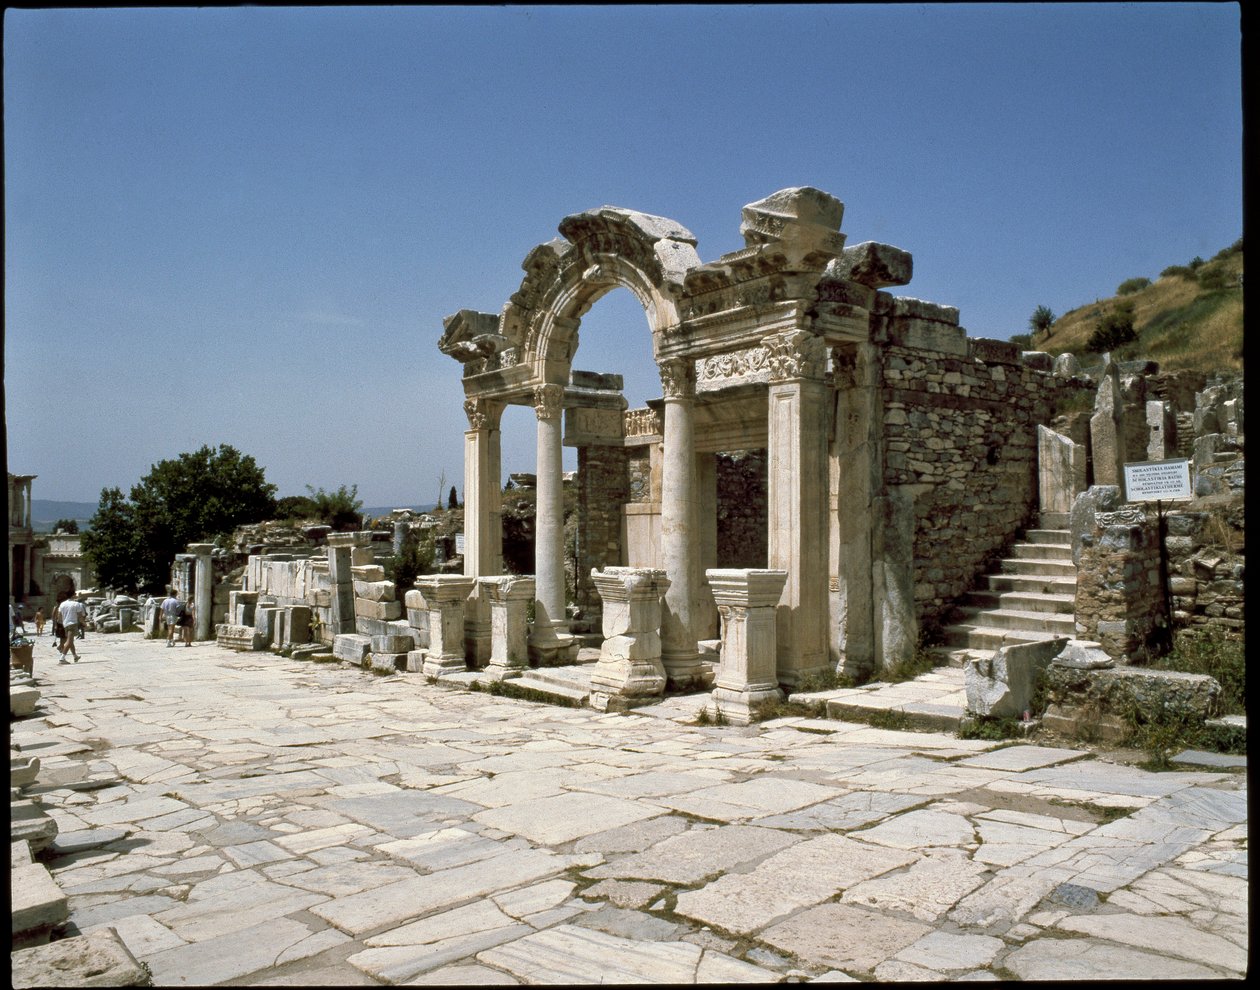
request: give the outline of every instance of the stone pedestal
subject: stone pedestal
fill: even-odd
[[[599,660],[591,675],[592,706],[606,710],[609,696],[628,698],[654,697],[665,693],[666,673],[661,654],[662,599],[671,583],[662,570],[626,567],[611,567],[603,570],[592,570],[591,577],[602,600],[602,631],[604,639]]]
[[[466,670],[464,646],[464,610],[465,602],[475,583],[475,578],[459,575],[424,575],[416,579],[416,584],[422,595],[429,613],[429,644],[422,670],[426,677],[437,677]]]
[[[488,604],[491,616],[491,652],[486,672],[489,677],[498,680],[518,676],[528,668],[531,654],[527,610],[536,593],[536,582],[532,576],[499,576],[478,578],[479,589]]]
[[[712,694],[715,709],[733,724],[749,724],[753,707],[761,701],[783,698],[777,679],[777,626],[776,611],[788,580],[786,570],[748,569],[709,569],[706,574],[721,616],[722,640],[719,669]]]
[[[328,558],[331,610],[331,631],[334,636],[355,631],[355,611],[352,568],[353,534],[330,534],[328,538],[329,544],[327,552]]]

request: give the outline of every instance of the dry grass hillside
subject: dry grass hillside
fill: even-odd
[[[1158,361],[1163,370],[1193,369],[1208,372],[1242,369],[1243,341],[1243,243],[1241,239],[1209,260],[1196,259],[1186,266],[1172,266],[1147,285],[1145,278],[1134,278],[1118,287],[1117,295],[1073,309],[1059,317],[1046,332],[1032,335],[1032,348],[1055,354],[1070,351],[1087,360],[1090,353],[1106,350],[1123,359],[1147,359]],[[1104,347],[1095,335],[1101,323],[1111,318],[1112,325],[1126,323],[1125,310],[1132,304],[1131,321],[1137,338],[1118,346]]]

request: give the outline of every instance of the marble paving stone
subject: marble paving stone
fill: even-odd
[[[275,844],[294,854],[302,855],[331,846],[338,846],[351,841],[355,838],[370,831],[367,826],[356,823],[344,823],[319,829],[305,830],[276,839]]]
[[[939,972],[898,959],[891,959],[877,965],[873,972],[874,980],[879,983],[929,983],[944,982],[944,974]]]
[[[519,771],[497,774],[492,777],[482,776],[470,781],[461,782],[433,789],[435,793],[445,794],[489,808],[500,807],[524,801],[554,796],[565,792],[564,782],[572,776],[565,768],[548,769],[534,771]]]
[[[533,884],[510,891],[491,895],[491,899],[501,910],[517,919],[524,920],[540,913],[555,908],[569,898],[576,887],[575,883],[569,880],[555,879]]]
[[[893,794],[874,791],[858,791],[787,814],[763,817],[756,820],[758,826],[776,828],[839,831],[849,831],[923,803],[925,799],[916,795]]]
[[[826,966],[850,972],[868,972],[932,931],[930,926],[843,904],[827,903],[805,910],[763,932],[759,938],[766,943],[794,955],[811,966]]]
[[[379,851],[395,859],[401,860],[427,872],[435,872],[487,859],[514,848],[528,848],[527,843],[520,839],[498,840],[484,837],[466,828],[452,827],[433,830],[411,838],[391,841],[375,846]]]
[[[593,900],[606,900],[615,906],[633,909],[644,908],[656,900],[665,889],[662,885],[636,881],[604,880],[584,890],[582,897]]]
[[[983,865],[972,861],[959,850],[925,850],[925,855],[906,870],[865,881],[847,889],[842,898],[843,903],[886,911],[905,912],[923,921],[936,921],[965,896],[983,884],[988,871]]]
[[[12,930],[15,934],[56,925],[65,920],[69,912],[67,897],[42,863],[26,863],[10,868],[11,895],[10,902],[12,921]]]
[[[443,967],[414,977],[409,981],[409,985],[460,986],[480,986],[517,985],[521,982],[511,975],[489,967],[477,964],[460,964]]]
[[[338,864],[302,870],[298,873],[277,879],[282,884],[333,897],[340,897],[415,877],[415,871],[410,867],[380,862]]]
[[[548,845],[562,844],[593,833],[616,828],[663,813],[663,808],[604,795],[569,792],[557,796],[525,801],[512,806],[488,809],[472,816],[475,821],[523,836],[531,841]]]
[[[269,841],[263,840],[235,846],[224,847],[221,852],[239,867],[247,867],[276,862],[290,858],[291,853]]]
[[[1115,980],[1120,973],[1125,981],[1155,980],[1188,980],[1221,979],[1226,973],[1199,964],[1167,956],[1090,940],[1041,939],[1027,943],[1006,956],[1001,964],[1021,980],[1082,982]]]
[[[126,824],[156,817],[187,809],[187,805],[180,801],[164,797],[153,797],[134,801],[114,802],[98,805],[80,813],[80,817],[89,824],[99,826]]]
[[[784,813],[840,796],[842,789],[789,779],[761,777],[738,783],[727,783],[699,789],[684,795],[664,796],[656,799],[659,803],[676,810],[702,817],[729,821]]]
[[[687,927],[643,911],[627,909],[611,905],[591,905],[592,909],[574,920],[573,925],[596,929],[608,934],[637,941],[668,942],[687,934]]]
[[[348,962],[377,979],[390,984],[408,983],[420,974],[452,963],[494,946],[531,934],[534,930],[525,924],[513,923],[495,928],[452,935],[426,944],[421,943],[379,948],[369,948],[348,957]]]
[[[582,790],[630,799],[663,796],[695,791],[728,780],[730,775],[728,771],[712,768],[703,768],[691,771],[653,770],[621,777],[611,780],[580,785]]]
[[[528,983],[637,983],[686,984],[736,980],[755,982],[777,977],[773,972],[734,959],[716,960],[705,968],[702,957],[711,954],[697,946],[682,942],[638,943],[594,930],[563,925],[478,953],[478,961],[507,971]]]
[[[553,875],[565,869],[566,859],[542,850],[524,850],[432,874],[396,882],[377,889],[350,895],[313,907],[311,912],[353,936],[366,934],[419,917],[436,910]]]
[[[819,903],[858,883],[910,864],[918,858],[916,854],[864,844],[838,835],[829,834],[803,841],[768,858],[748,873],[726,875],[698,890],[681,893],[676,902],[676,912],[731,932],[750,933],[789,913]]]
[[[1096,914],[1087,916],[1074,916],[1062,919],[1056,926],[1059,930],[1075,932],[1138,949],[1151,950],[1241,974],[1247,970],[1248,953],[1245,949],[1217,935],[1203,931],[1187,921],[1176,917],[1155,917],[1130,914]]]
[[[970,934],[959,934],[938,931],[929,933],[898,953],[895,959],[939,971],[979,968],[989,966],[1004,947],[1003,940],[991,936]]]
[[[967,846],[976,843],[976,830],[972,823],[964,816],[927,808],[894,816],[877,825],[852,834],[862,840],[903,849],[920,849],[926,845],[945,846]]]
[[[1017,745],[994,750],[958,761],[959,765],[992,769],[999,769],[1019,772],[1078,760],[1090,756],[1087,752],[1068,749],[1053,748],[1033,745]]]
[[[152,969],[155,986],[207,986],[239,978],[274,965],[277,958],[288,948],[311,936],[311,929],[306,925],[290,919],[273,917],[268,921],[229,933],[146,955],[141,958]]]
[[[122,917],[81,929],[85,933],[109,928],[113,928],[132,954],[140,958],[171,948],[186,944],[184,940],[144,913]]]
[[[249,928],[264,921],[311,908],[328,900],[325,896],[297,890],[290,887],[264,880],[257,884],[220,895],[189,902],[152,914],[155,919],[189,941],[201,941]]]
[[[974,858],[978,862],[1000,867],[1010,866],[1029,859],[1050,848],[1060,845],[1071,838],[1070,833],[1028,827],[1011,823],[979,819],[975,823],[981,844],[974,854]]]
[[[330,928],[315,932],[298,942],[284,949],[276,958],[275,966],[279,966],[313,957],[349,942],[350,938],[335,929]]]
[[[708,829],[696,829],[668,838],[639,854],[616,860],[588,871],[586,875],[594,879],[613,878],[627,878],[662,881],[673,884],[693,885],[706,878],[728,872],[737,872],[741,864],[753,862],[801,841],[800,837],[780,831],[752,826],[730,825]]]
[[[596,852],[607,854],[625,852],[639,852],[664,839],[688,830],[689,824],[687,820],[677,815],[663,815],[659,817],[642,820],[621,827],[600,832],[578,839],[573,847],[577,853]]]
[[[376,795],[335,800],[328,806],[358,822],[398,838],[409,838],[434,829],[434,823],[450,818],[466,818],[483,808],[479,805],[451,797],[408,790]]]
[[[1067,882],[1075,876],[1074,871],[1050,867],[1030,867],[1025,863],[1003,870],[985,884],[962,899],[947,916],[949,920],[963,926],[991,929],[999,934],[1019,921],[1060,883]]]

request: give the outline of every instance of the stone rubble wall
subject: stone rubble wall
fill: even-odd
[[[1245,564],[1243,553],[1245,534],[1244,495],[1240,493],[1198,499],[1167,513],[1167,545],[1174,621],[1176,625],[1241,634],[1244,628]]]
[[[767,475],[768,463],[765,449],[722,452],[716,455],[717,511],[717,568],[766,568],[768,556],[767,504],[768,482]]]
[[[921,628],[939,622],[952,603],[972,587],[976,579],[1025,526],[1035,521],[1038,506],[1037,425],[1051,421],[1055,400],[1065,380],[1023,365],[1014,345],[964,338],[962,348],[949,352],[891,344],[885,354],[882,385],[884,417],[885,485],[908,486],[915,493],[914,570],[916,612]]]
[[[573,579],[575,590],[574,602],[586,620],[593,623],[592,628],[598,628],[597,620],[601,612],[601,601],[591,578],[591,570],[621,565],[624,552],[622,544],[622,507],[630,498],[627,452],[625,448],[607,445],[589,445],[578,448],[577,527],[576,552],[577,562]]]

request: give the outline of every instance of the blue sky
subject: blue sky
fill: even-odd
[[[670,217],[692,230],[703,261],[740,247],[740,207],[785,186],[814,185],[843,200],[848,241],[883,240],[913,253],[915,279],[897,293],[957,306],[969,335],[1002,339],[1023,331],[1038,304],[1060,312],[1110,294],[1121,281],[1216,252],[1242,235],[1242,127],[1239,8],[1233,4],[277,8],[6,10],[4,40],[6,416],[9,471],[37,475],[35,498],[96,501],[103,486],[129,488],[160,459],[223,442],[255,457],[283,495],[356,483],[366,506],[432,502],[442,478],[463,488],[461,367],[435,349],[444,316],[464,307],[496,313],[521,281],[520,261],[569,214],[607,204]],[[628,292],[617,289],[584,318],[575,368],[624,373],[632,406],[658,393],[645,320]],[[533,470],[533,414],[510,408],[504,422],[504,471]]]

